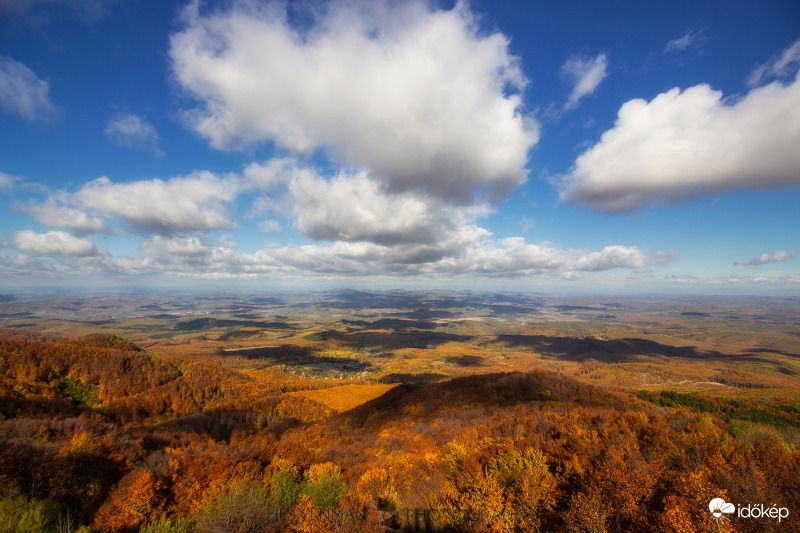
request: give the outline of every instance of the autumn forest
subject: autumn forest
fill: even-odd
[[[654,298],[556,297],[526,294],[437,291],[366,292],[339,290],[308,294],[210,295],[2,296],[0,310],[0,532],[121,533],[394,532],[754,532],[800,531],[800,298]],[[711,513],[708,505],[715,497],[742,507],[763,506],[759,515]]]

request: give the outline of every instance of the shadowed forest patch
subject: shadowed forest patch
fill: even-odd
[[[449,363],[455,364],[462,367],[467,367],[482,366],[486,364],[486,360],[481,357],[473,355],[463,355],[459,356],[449,356],[444,359]]]

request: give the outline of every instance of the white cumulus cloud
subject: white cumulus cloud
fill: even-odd
[[[268,190],[277,188],[293,181],[313,179],[317,179],[317,172],[312,168],[304,165],[294,158],[282,158],[274,158],[262,164],[258,163],[252,163],[245,168],[243,174],[247,181],[257,189],[262,190]]]
[[[629,247],[617,245],[604,247],[600,252],[592,252],[582,256],[571,263],[571,270],[590,271],[591,272],[623,267],[628,268],[640,268],[648,264],[651,260],[650,256],[645,252],[635,247]]]
[[[449,219],[435,212],[428,203],[412,194],[386,194],[381,191],[379,184],[371,180],[363,172],[355,175],[342,174],[329,181],[319,178],[306,177],[292,182],[289,189],[297,212],[296,226],[299,231],[317,240],[367,241],[387,245],[407,243],[434,243],[452,231],[456,225]]]
[[[650,262],[653,258],[641,250],[616,246],[607,248],[624,248],[623,252],[590,252],[557,248],[546,243],[528,244],[520,238],[510,238],[497,242],[453,242],[449,252],[443,255],[441,248],[414,244],[387,246],[366,242],[339,242],[268,248],[251,254],[237,253],[225,247],[209,247],[189,238],[172,238],[154,237],[144,248],[142,257],[127,264],[134,270],[172,271],[190,275],[248,276],[282,272],[301,274],[332,274],[344,276],[423,276],[428,277],[481,276],[504,277],[563,275],[571,269],[593,271],[627,268]]]
[[[523,115],[520,89],[527,83],[516,58],[508,52],[509,39],[500,33],[484,34],[464,2],[449,10],[436,10],[421,2],[332,2],[296,16],[308,22],[302,27],[291,25],[285,4],[235,1],[230,9],[205,13],[193,2],[184,13],[184,28],[171,37],[170,55],[176,79],[200,104],[188,113],[190,124],[217,148],[227,149],[271,140],[294,154],[308,154],[321,146],[332,160],[349,168],[365,170],[391,192],[420,191],[452,203],[470,203],[484,193],[494,202],[505,198],[526,179],[528,152],[538,141],[538,123]]]
[[[84,211],[64,204],[51,196],[43,205],[31,204],[21,207],[22,210],[32,216],[38,223],[53,227],[64,228],[68,228],[79,233],[89,233],[100,232],[106,230],[105,222],[101,219],[90,215]]]
[[[17,250],[34,256],[43,255],[59,255],[83,257],[95,256],[101,253],[89,239],[76,237],[69,233],[62,231],[51,231],[40,234],[30,230],[24,230],[14,233],[14,242]]]
[[[607,75],[607,59],[605,54],[600,54],[594,58],[578,56],[570,56],[562,67],[562,73],[569,77],[573,83],[573,87],[565,105],[565,109],[571,109],[576,107],[581,99],[593,93],[602,81]]]
[[[72,275],[101,274],[127,275],[162,274],[200,278],[242,278],[285,274],[346,277],[412,277],[432,279],[469,279],[475,277],[514,278],[521,277],[576,278],[576,271],[595,271],[634,267],[654,262],[657,254],[649,254],[634,247],[610,246],[598,252],[557,248],[548,243],[530,244],[519,238],[510,238],[495,242],[487,239],[476,240],[474,235],[455,235],[449,244],[441,243],[437,246],[421,244],[403,244],[388,246],[367,242],[336,242],[270,247],[251,253],[236,252],[230,243],[220,241],[217,245],[210,245],[199,235],[155,235],[145,241],[136,256],[113,258],[95,248],[87,241],[59,232],[37,235],[32,232],[20,232],[16,239],[19,253],[15,261],[0,261],[0,272],[10,275],[21,274],[25,262],[36,273],[44,274],[53,269]],[[30,255],[72,255],[81,262],[33,260]]]
[[[35,73],[22,63],[16,61],[9,57],[0,55],[0,106],[8,112],[14,113],[29,121],[51,117],[57,111],[57,107],[50,101],[49,92],[49,83],[37,77]]]
[[[786,261],[794,258],[797,256],[797,252],[791,251],[780,250],[772,254],[765,253],[748,260],[738,260],[733,264],[740,266],[750,266],[766,264],[772,262],[777,262]]]
[[[159,137],[154,127],[149,123],[143,120],[138,116],[134,114],[120,114],[109,120],[104,131],[114,142],[120,145],[128,147],[140,147],[152,149],[156,155],[163,155],[158,146]]]
[[[0,190],[3,190],[12,188],[16,182],[21,181],[21,178],[14,176],[8,174],[0,171]]]
[[[800,185],[800,96],[800,82],[797,78],[786,87],[778,82],[754,89],[739,100],[726,101],[719,92],[704,84],[681,90],[676,88],[659,95],[649,102],[640,99],[628,101],[620,108],[615,126],[603,134],[600,141],[578,157],[568,175],[563,178],[561,198],[607,212],[633,211],[652,203],[671,203],[706,194],[746,188],[759,189],[794,187]]]
[[[639,268],[658,260],[658,253],[651,254],[635,247],[616,246],[608,246],[598,252],[557,248],[548,243],[530,244],[520,237],[510,237],[497,242],[486,241],[466,247],[461,253],[446,257],[435,264],[425,266],[430,272],[456,274],[476,274],[513,277],[559,273],[568,277],[575,277],[574,271],[589,271],[594,272],[619,268]]]
[[[550,246],[546,243],[542,244],[529,244],[519,237],[504,239],[498,243],[486,242],[476,246],[469,247],[461,254],[443,259],[437,269],[454,274],[475,273],[494,275],[515,275],[538,274],[566,267],[572,256],[572,252],[559,249]]]
[[[206,269],[213,254],[213,249],[206,245],[198,236],[178,236],[168,237],[156,235],[144,243],[141,255],[142,265],[148,265],[155,266],[159,269],[164,268],[186,273],[198,268]]]
[[[79,206],[109,217],[120,218],[143,232],[166,235],[179,232],[233,229],[237,226],[231,219],[227,205],[235,199],[240,188],[237,178],[220,178],[208,171],[201,171],[182,177],[176,177],[165,181],[160,179],[144,180],[122,183],[113,183],[108,177],[102,177],[87,183],[73,195],[72,201]]]
[[[488,214],[492,209],[486,204],[466,205],[452,205],[417,191],[401,192],[387,191],[382,181],[373,179],[367,171],[353,172],[342,171],[330,178],[326,178],[316,169],[289,158],[248,165],[244,172],[245,181],[255,189],[268,193],[256,199],[257,212],[272,211],[291,218],[293,227],[301,233],[317,241],[365,242],[388,246],[399,245],[426,245],[432,250],[449,249],[455,240],[462,241],[469,235],[472,242],[488,237],[489,232],[472,224],[475,219]],[[272,221],[263,229],[273,232],[277,222]],[[431,256],[432,251],[421,255]]]

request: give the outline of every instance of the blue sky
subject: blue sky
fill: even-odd
[[[2,0],[0,14],[0,290],[37,288],[246,287],[265,289],[333,287],[426,287],[564,291],[800,294],[800,246],[800,6],[794,1],[734,2],[332,2],[167,2],[79,0]]]

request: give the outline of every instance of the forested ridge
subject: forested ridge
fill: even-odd
[[[406,528],[446,532],[612,531],[655,532],[800,530],[800,452],[769,424],[741,432],[721,406],[694,404],[676,394],[642,395],[588,384],[563,374],[543,370],[475,375],[424,385],[401,384],[376,399],[338,415],[322,404],[289,392],[326,386],[312,380],[268,370],[255,374],[212,362],[159,359],[118,336],[96,335],[70,340],[3,330],[0,357],[0,531],[90,531],[119,533],[309,531],[383,531]],[[789,508],[789,518],[715,520],[707,508],[712,498]]]

